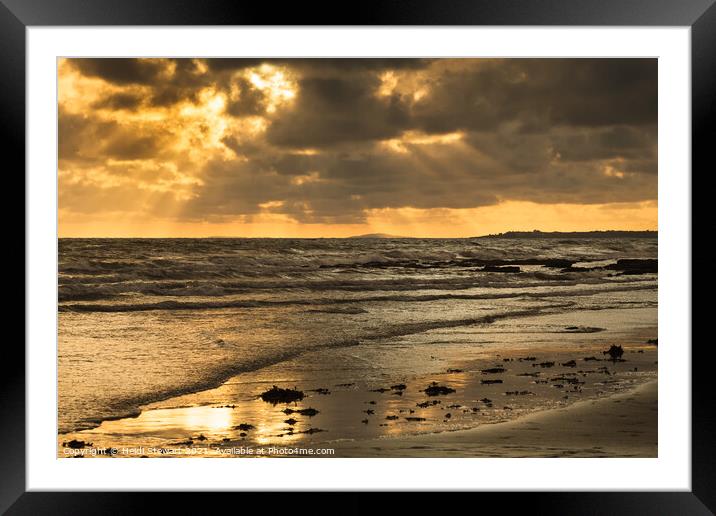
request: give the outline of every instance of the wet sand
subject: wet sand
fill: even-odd
[[[401,376],[377,370],[366,380],[367,371],[337,369],[342,354],[349,353],[351,363],[372,350],[370,346],[312,353],[278,366],[235,377],[218,388],[176,398],[144,407],[137,417],[106,421],[96,428],[58,436],[58,456],[67,457],[77,453],[92,457],[91,450],[120,449],[116,457],[216,456],[244,456],[243,449],[252,449],[251,455],[282,456],[287,448],[332,449],[334,457],[533,457],[571,456],[582,457],[652,457],[656,455],[656,407],[657,347],[644,344],[642,336],[625,347],[624,362],[606,360],[598,343],[568,349],[546,348],[514,351],[497,355],[489,352],[472,360],[444,362],[432,359],[441,370],[432,373]],[[296,402],[272,404],[260,399],[260,395],[273,385],[303,390],[304,398]],[[431,396],[425,390],[434,382],[455,391]],[[73,440],[91,443],[79,450],[68,449],[67,443]],[[396,348],[393,363],[403,356],[405,349]],[[315,413],[301,413],[306,409],[315,409]]]
[[[345,444],[338,450],[338,456],[347,457],[578,457],[640,457],[649,458],[658,456],[658,407],[657,398],[658,382],[654,380],[639,386],[631,391],[596,400],[579,401],[567,407],[534,413],[509,422],[484,425],[475,429],[392,439],[388,438]]]

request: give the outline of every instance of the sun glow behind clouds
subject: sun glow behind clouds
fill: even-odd
[[[335,237],[339,238],[370,233],[384,233],[403,236],[445,238],[458,238],[498,233],[509,230],[528,231],[535,229],[546,231],[584,231],[614,229],[614,220],[620,220],[618,227],[624,230],[655,230],[658,208],[656,202],[585,205],[565,204],[539,204],[528,202],[507,201],[494,206],[469,209],[426,209],[406,208],[369,210],[366,224],[302,224],[288,216],[274,211],[283,205],[283,201],[269,201],[261,206],[263,212],[229,221],[181,223],[166,218],[148,221],[139,214],[119,219],[110,214],[99,217],[95,226],[90,227],[83,223],[83,217],[66,216],[62,236],[88,237],[97,235],[97,229],[102,236],[169,237],[193,236],[198,237],[222,236],[233,237],[305,238]]]
[[[427,146],[434,145],[448,145],[462,140],[465,136],[463,132],[456,132],[445,134],[438,134],[428,135],[423,133],[412,131],[407,131],[397,138],[386,140],[380,143],[394,152],[403,153],[408,153],[411,145],[423,145]]]
[[[656,229],[656,125],[643,113],[621,115],[644,96],[618,92],[625,82],[595,86],[597,82],[613,76],[590,63],[580,74],[571,70],[591,60],[571,62],[551,70],[560,60],[546,60],[536,67],[533,60],[390,60],[367,64],[361,60],[278,60],[274,61],[190,59],[62,59],[58,61],[59,143],[59,212],[61,236],[348,236],[358,233],[387,233],[411,236],[466,236],[518,229]],[[582,106],[576,114],[559,111],[571,105]],[[585,90],[571,91],[585,76]],[[587,98],[605,91],[607,100]],[[560,77],[573,77],[563,85]]]
[[[267,98],[266,107],[266,112],[270,114],[275,113],[277,109],[283,105],[288,104],[296,95],[296,87],[295,83],[289,76],[287,71],[268,64],[263,64],[262,66],[247,71],[246,76],[253,86],[265,93]]]

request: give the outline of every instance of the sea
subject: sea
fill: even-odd
[[[425,358],[449,348],[460,354],[476,344],[469,339],[454,341],[439,329],[482,328],[481,348],[502,351],[514,346],[560,344],[563,336],[554,326],[570,320],[570,332],[597,333],[605,326],[656,324],[658,274],[617,267],[619,259],[657,260],[657,238],[494,238],[454,239],[382,238],[314,239],[205,238],[194,239],[60,239],[58,290],[58,428],[60,433],[92,428],[105,421],[138,415],[144,405],[216,387],[231,378],[319,352],[360,346],[374,351],[371,360],[381,361],[381,349],[399,340],[407,347],[399,362],[391,365],[406,374],[430,370]],[[531,342],[521,338],[520,320],[540,321],[530,327]],[[344,359],[334,374],[350,377],[351,359]],[[600,320],[598,313],[618,314]]]

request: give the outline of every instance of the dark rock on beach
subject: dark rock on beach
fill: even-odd
[[[92,443],[74,439],[67,442],[64,442],[61,444],[65,447],[73,449],[81,449],[87,447],[91,447]]]
[[[550,381],[553,382],[562,382],[570,384],[577,385],[583,384],[586,383],[575,378],[564,376],[557,376],[559,377],[551,378]]]
[[[263,401],[275,404],[282,403],[289,403],[302,400],[305,396],[303,392],[298,390],[280,388],[274,385],[271,389],[262,393],[260,397]]]
[[[503,373],[507,370],[503,367],[499,366],[500,367],[495,367],[491,368],[483,369],[480,371],[484,374],[496,374]]]
[[[563,333],[595,333],[599,332],[604,331],[604,328],[595,327],[577,326],[569,326],[564,328]]]
[[[497,384],[501,384],[504,382],[500,379],[497,379],[493,380],[481,380],[481,384],[486,385]]]
[[[611,345],[609,349],[603,352],[604,355],[609,355],[612,360],[617,361],[621,358],[624,352],[622,346],[618,345]]]
[[[417,403],[416,406],[420,408],[425,408],[439,404],[442,401],[438,400],[429,400],[421,403]]]
[[[445,395],[456,392],[455,389],[445,386],[441,386],[434,382],[423,391],[429,396]]]

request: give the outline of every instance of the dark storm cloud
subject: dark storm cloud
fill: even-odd
[[[366,59],[356,58],[215,58],[203,60],[212,71],[235,71],[259,66],[266,64],[289,67],[293,69],[314,74],[343,74],[347,72],[357,72],[410,69],[420,69],[429,65],[434,59],[379,58]]]
[[[273,144],[290,147],[324,147],[344,142],[355,142],[388,139],[399,135],[401,131],[410,128],[410,117],[408,106],[397,96],[393,96],[383,102],[375,97],[375,90],[380,84],[377,76],[369,76],[358,80],[334,78],[307,78],[299,82],[300,95],[296,109],[275,119],[268,131],[267,138]]]
[[[650,176],[642,174],[628,175],[622,178],[606,177],[603,172],[601,162],[568,162],[548,165],[535,172],[529,166],[522,170],[512,165],[521,158],[529,163],[529,156],[507,160],[479,160],[467,146],[461,151],[447,146],[439,153],[416,144],[409,153],[387,154],[365,149],[352,155],[330,153],[317,156],[281,156],[250,159],[249,163],[215,162],[207,164],[198,196],[186,204],[183,215],[190,219],[198,219],[208,212],[219,215],[254,214],[262,210],[258,205],[275,201],[283,201],[283,205],[267,210],[289,215],[300,222],[359,223],[366,220],[366,210],[386,208],[469,208],[493,205],[503,199],[522,200],[544,203],[584,203],[633,202],[656,197],[656,184]],[[302,177],[308,178],[305,182],[295,181]],[[311,169],[319,172],[309,175]]]
[[[244,78],[236,78],[233,82],[240,92],[240,96],[239,101],[229,102],[225,110],[233,116],[238,117],[242,116],[263,114],[265,109],[266,95],[258,88],[252,85],[250,81]]]
[[[515,59],[491,62],[472,73],[450,75],[438,80],[437,103],[441,109],[427,107],[427,112],[434,115],[435,111],[450,112],[464,128],[491,128],[512,120],[520,122],[526,128],[542,129],[556,125],[593,126],[655,123],[657,105],[656,60],[594,59]]]
[[[563,160],[574,161],[583,161],[622,158],[632,160],[652,160],[656,162],[657,154],[656,128],[652,126],[640,127],[614,126],[603,128],[575,130],[557,135],[552,139],[555,151],[559,153]]]
[[[395,94],[383,100],[374,95],[379,81],[377,73],[364,73],[357,76],[324,78],[304,77],[300,83],[300,94],[294,109],[282,115],[270,128],[268,138],[273,143],[290,147],[313,146],[327,146],[344,141],[359,141],[388,138],[407,130],[418,130],[432,134],[446,133],[459,130],[470,131],[491,131],[511,122],[517,123],[521,132],[543,132],[555,126],[580,126],[585,127],[655,123],[657,103],[656,74],[655,60],[533,59],[489,61],[472,67],[465,61],[465,68],[432,75],[425,83],[430,90],[429,99],[424,102],[414,102],[406,95]],[[424,67],[431,63],[421,61],[416,67]]]
[[[124,160],[155,158],[162,152],[162,134],[154,132],[145,134],[132,128],[124,126],[114,121],[98,121],[89,116],[68,113],[60,109],[58,115],[58,131],[60,135],[58,139],[58,156],[60,161],[95,161],[100,163],[108,158]]]
[[[632,202],[656,199],[657,145],[657,61],[653,59],[522,59],[488,60],[359,59],[230,59],[168,60],[95,59],[73,60],[72,65],[86,76],[99,77],[128,91],[112,91],[93,105],[102,110],[137,110],[145,106],[169,106],[181,101],[198,102],[200,89],[209,86],[226,96],[225,116],[233,122],[260,115],[266,122],[266,131],[255,138],[231,131],[221,141],[237,155],[235,160],[207,155],[198,175],[202,181],[180,211],[180,216],[193,220],[272,212],[287,214],[302,222],[359,222],[365,220],[366,210],[386,208],[469,208],[494,204],[506,199],[550,203],[589,203]],[[60,111],[60,159],[67,160],[163,158],[164,132],[149,133],[129,126]],[[296,95],[288,104],[268,112],[269,93],[240,73],[266,63],[288,70]],[[378,93],[385,84],[386,72],[393,73],[394,88]],[[441,141],[440,136],[459,134],[457,140]],[[95,142],[92,151],[85,148],[88,141]]]
[[[92,107],[97,109],[120,110],[135,110],[143,104],[144,99],[144,95],[138,93],[126,92],[120,92],[122,93],[111,94],[94,103]]]
[[[132,109],[139,106],[131,103],[131,98],[141,96],[149,106],[166,107],[184,100],[195,100],[199,88],[215,83],[216,79],[197,72],[197,59],[142,59],[120,58],[85,58],[68,60],[72,66],[85,76],[99,78],[115,86],[128,86],[149,88],[149,92],[143,91],[139,92],[135,91],[119,93],[112,93],[98,102],[98,107],[110,107],[115,106],[120,109]]]
[[[115,84],[123,85],[130,84],[155,85],[162,75],[166,68],[166,64],[161,61],[156,60],[125,58],[78,58],[70,61],[84,76],[96,77]]]

